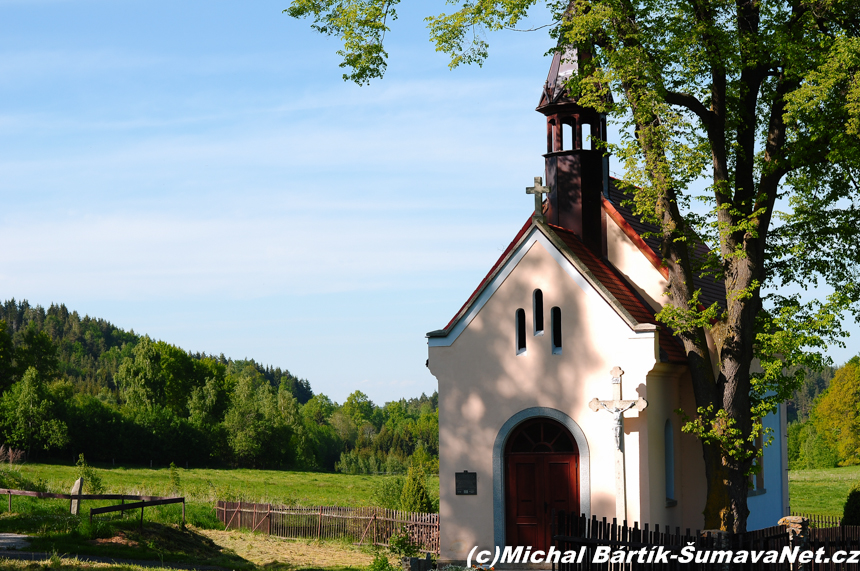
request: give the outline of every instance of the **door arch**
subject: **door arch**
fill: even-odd
[[[511,416],[500,428],[496,436],[493,447],[492,495],[493,499],[493,544],[501,549],[505,546],[506,532],[505,487],[504,475],[505,471],[505,462],[504,451],[508,438],[521,423],[532,418],[543,417],[554,419],[566,427],[573,436],[579,451],[579,491],[580,511],[587,518],[591,518],[590,475],[590,447],[582,429],[569,415],[555,408],[538,406],[522,409]]]
[[[553,510],[568,513],[580,513],[580,459],[579,450],[573,434],[560,422],[546,417],[537,417],[525,421],[516,426],[507,439],[504,452],[505,488],[505,545],[518,546],[530,546],[537,550],[546,551],[551,544],[551,527]]]

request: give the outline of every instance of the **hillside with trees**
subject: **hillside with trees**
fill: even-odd
[[[80,315],[60,304],[45,308],[12,299],[0,307],[0,442],[25,451],[29,458],[76,458],[81,452],[91,461],[165,465],[230,466],[335,470],[350,473],[403,473],[414,464],[430,471],[438,471],[438,394],[394,401],[378,406],[357,390],[340,405],[323,394],[314,394],[309,381],[280,368],[262,365],[254,361],[188,352],[171,344],[116,327],[106,320]]]
[[[824,370],[820,376],[807,376],[807,382],[804,386],[807,393],[814,393],[807,414],[798,414],[798,420],[789,424],[788,452],[790,468],[801,469],[828,468],[860,464],[860,410],[857,405],[860,400],[860,356],[855,356],[844,365],[836,370]],[[823,385],[823,390],[818,389]]]

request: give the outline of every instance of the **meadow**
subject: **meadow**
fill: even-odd
[[[797,513],[836,516],[842,516],[843,508],[848,493],[853,485],[860,483],[860,465],[828,469],[800,470],[792,470],[788,471],[789,479],[790,504],[792,512]]]
[[[374,506],[373,493],[382,481],[395,477],[380,475],[352,475],[333,473],[245,469],[176,469],[180,489],[175,490],[167,467],[125,467],[95,464],[98,474],[102,479],[108,493],[123,493],[145,495],[173,495],[176,490],[190,501],[207,502],[218,500],[233,501],[237,500],[298,506]],[[31,463],[15,467],[25,480],[34,483],[40,482],[51,492],[68,493],[76,477],[77,468],[70,463]],[[428,476],[428,487],[431,494],[438,496],[438,476]]]
[[[7,511],[7,497],[0,497],[0,532],[24,533],[33,537],[30,549],[41,552],[145,560],[204,563],[236,569],[250,569],[276,561],[292,561],[291,569],[327,569],[332,571],[366,567],[374,557],[366,548],[360,549],[346,543],[294,542],[261,537],[245,532],[225,532],[215,516],[213,501],[219,499],[307,506],[325,505],[358,506],[374,505],[374,490],[395,476],[378,476],[240,469],[183,469],[95,465],[95,473],[101,478],[105,493],[119,493],[186,497],[187,529],[180,529],[181,507],[176,505],[145,509],[143,529],[139,525],[139,510],[123,516],[98,516],[91,524],[87,516],[89,508],[117,504],[113,501],[84,501],[81,505],[81,517],[70,516],[68,501],[12,496],[12,512]],[[79,469],[69,463],[28,463],[14,466],[0,465],[0,487],[68,493]],[[438,476],[428,476],[430,494],[438,494]]]

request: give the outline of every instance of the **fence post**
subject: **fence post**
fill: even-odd
[[[801,552],[805,551],[809,541],[809,521],[806,517],[796,516],[787,516],[782,518],[778,521],[778,525],[786,526],[789,536],[789,542],[792,547],[798,546]],[[808,563],[802,563],[799,567],[799,571],[806,571],[810,568]]]
[[[185,529],[186,519],[186,506],[184,498],[183,497],[182,506],[182,527],[183,531]]]
[[[317,539],[319,542],[320,538],[321,529],[322,517],[322,506],[320,506],[319,509],[319,518],[318,522]]]
[[[8,494],[8,510],[11,515],[12,509],[12,497],[11,490]]]

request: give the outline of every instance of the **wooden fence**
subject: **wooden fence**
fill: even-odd
[[[577,556],[573,563],[553,563],[552,569],[562,571],[598,570],[686,570],[691,569],[714,571],[727,569],[736,570],[784,570],[792,567],[785,564],[768,566],[760,559],[754,564],[750,562],[726,564],[724,552],[775,550],[781,553],[784,547],[790,545],[789,535],[783,525],[743,534],[734,535],[685,530],[656,525],[651,528],[647,523],[641,528],[636,524],[632,527],[594,518],[589,519],[584,516],[570,516],[555,514],[553,541],[556,549],[562,552],[573,551]],[[624,552],[627,562],[594,562],[596,551],[601,546],[608,546],[611,553]],[[694,558],[689,562],[685,562],[683,551],[685,547]],[[714,557],[713,552],[720,553]]]
[[[837,570],[842,571],[860,571],[860,526],[845,526],[809,528],[807,537],[792,536],[784,525],[737,534],[703,532],[656,526],[633,527],[582,516],[567,516],[563,513],[554,514],[553,540],[556,550],[563,552],[573,551],[577,556],[574,563],[553,562],[553,569],[561,571],[604,570],[659,570],[663,571],[694,569],[706,571],[768,571],[800,569],[811,571]],[[595,552],[600,546],[606,546],[614,553],[620,551],[631,557],[624,564],[611,562],[593,563]],[[679,560],[685,547],[694,558],[686,564]],[[668,557],[658,561],[656,554],[668,552]],[[802,565],[801,553],[805,553],[809,561]],[[768,554],[778,553],[774,561],[768,560]],[[753,552],[760,554],[754,561]],[[822,518],[821,522],[833,521]]]
[[[825,516],[813,514],[808,514],[792,512],[791,516],[799,516],[809,519],[810,527],[815,528],[837,527],[841,525],[841,518],[837,516]]]
[[[68,494],[41,492],[0,488],[0,495],[8,495],[8,512],[12,513],[12,496],[19,496],[34,497],[40,499],[61,499],[81,502],[85,500],[120,500],[121,504],[113,506],[97,508],[90,508],[89,519],[91,523],[94,515],[119,511],[123,513],[136,509],[141,509],[140,523],[143,527],[144,508],[178,503],[182,503],[182,515],[181,526],[185,528],[185,497],[170,497],[150,496],[123,494]],[[126,504],[125,500],[138,500],[137,503]]]
[[[368,507],[290,507],[242,502],[230,502],[218,501],[216,505],[217,516],[227,529],[241,528],[286,538],[308,539],[350,539],[358,543],[387,546],[391,537],[405,527],[413,543],[419,546],[421,551],[439,554],[439,514],[415,513]]]

